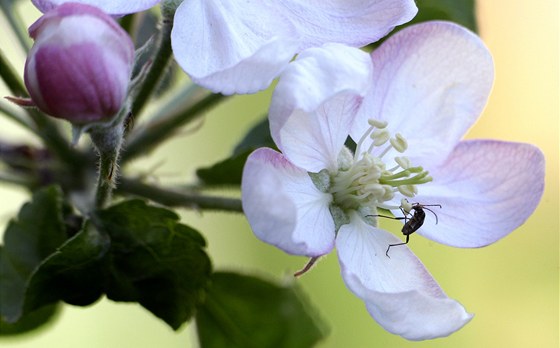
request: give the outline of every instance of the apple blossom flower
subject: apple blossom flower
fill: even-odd
[[[134,58],[134,46],[130,38],[111,17],[96,7],[75,3],[68,3],[57,7],[41,16],[29,29],[30,35],[35,41],[26,61],[24,72],[25,84],[33,101],[39,109],[50,115],[67,120],[76,125],[109,120],[116,115],[125,100]]]
[[[184,0],[176,11],[171,39],[175,59],[194,82],[213,91],[225,94],[242,93],[251,93],[267,88],[296,54],[307,48],[318,46],[328,42],[344,43],[351,46],[360,47],[376,41],[384,36],[396,26],[408,22],[418,12],[413,0],[370,0],[364,1],[330,0],[235,1],[227,0]]]
[[[492,87],[494,71],[491,55],[478,37],[460,26],[446,22],[428,22],[406,28],[395,34],[369,55],[357,49],[334,44],[303,51],[282,74],[273,96],[269,114],[271,133],[281,153],[267,148],[258,149],[249,156],[243,173],[242,188],[243,208],[256,237],[291,254],[311,257],[310,264],[336,247],[343,279],[349,289],[364,302],[369,313],[386,330],[410,340],[421,340],[447,336],[464,326],[472,317],[459,302],[448,297],[406,244],[391,249],[389,258],[386,254],[388,246],[402,241],[378,226],[381,208],[401,217],[404,198],[423,204],[439,204],[443,208],[437,209],[438,225],[429,213],[417,233],[438,242],[455,247],[472,248],[486,246],[506,236],[523,223],[535,209],[543,192],[544,162],[542,153],[532,145],[494,140],[460,140],[483,110]],[[349,135],[356,143],[355,153],[344,145]]]

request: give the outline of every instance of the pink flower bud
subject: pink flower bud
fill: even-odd
[[[129,36],[111,17],[99,9],[88,5],[73,3],[65,3],[46,13],[29,28],[29,34],[35,41],[26,61],[24,75],[25,84],[33,101],[39,109],[52,116],[65,119],[77,125],[108,120],[118,112],[125,100],[134,58],[134,46]]]

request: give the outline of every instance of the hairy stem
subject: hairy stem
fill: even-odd
[[[124,127],[122,121],[108,127],[93,128],[90,132],[91,139],[97,150],[99,155],[99,165],[98,180],[95,198],[95,208],[104,208],[111,200],[112,192],[116,185],[116,181],[118,174],[118,160],[124,132]]]

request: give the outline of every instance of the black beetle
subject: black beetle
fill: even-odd
[[[435,204],[425,205],[418,203],[412,203],[411,210],[407,212],[401,207],[400,208],[404,215],[403,217],[393,217],[381,215],[367,215],[370,216],[376,216],[394,219],[399,220],[405,220],[404,226],[401,231],[406,237],[406,241],[402,243],[390,244],[387,249],[386,256],[389,257],[388,253],[391,247],[396,246],[408,244],[410,235],[417,231],[423,224],[425,219],[425,214],[424,209],[425,209],[433,213],[436,219],[436,225],[438,222],[438,218],[434,211],[426,207],[433,206],[437,206],[441,208],[441,204]],[[409,219],[408,215],[412,215]],[[413,215],[411,211],[414,211]]]

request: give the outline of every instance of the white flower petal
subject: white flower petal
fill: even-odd
[[[341,93],[327,101],[314,112],[306,113],[300,110],[294,110],[278,134],[278,138],[282,139],[282,145],[277,145],[290,161],[310,172],[318,172],[325,168],[333,172],[337,170],[337,157],[343,146],[351,126],[358,106],[361,99],[352,94]]]
[[[416,15],[417,11],[414,1],[408,0],[394,0],[390,1],[382,0],[311,0],[289,1],[283,0],[282,4],[288,17],[293,21],[301,35],[304,47],[319,46],[324,43],[329,42],[343,43],[351,46],[360,47],[376,41],[384,36],[396,26],[408,22]]]
[[[289,62],[297,51],[299,44],[298,35],[290,21],[285,18],[275,2],[212,0],[189,0],[182,3],[176,11],[173,29],[171,34],[172,46],[175,58],[184,71],[197,83],[216,92],[225,94],[240,93],[251,93],[266,88],[271,82]]]
[[[390,293],[370,292],[365,300],[367,308],[372,317],[386,330],[410,340],[418,341],[448,336],[454,332],[460,329],[472,319],[473,315],[465,311],[464,307],[457,301],[446,297],[442,298],[434,298],[417,291],[410,291],[396,294]]]
[[[242,201],[245,214],[256,236],[264,242],[274,245],[290,254],[310,256],[319,256],[330,252],[334,245],[334,223],[329,210],[331,196],[317,190],[306,171],[296,167],[286,160],[282,154],[267,148],[261,148],[252,153],[247,160],[243,173],[242,186]]]
[[[258,48],[258,50],[235,65],[209,75],[198,77],[191,75],[191,79],[196,83],[216,93],[220,93],[226,95],[255,93],[261,90],[266,89],[285,67],[292,58],[295,53],[295,48],[297,44],[294,40],[288,39],[275,38]]]
[[[314,48],[304,51],[282,74],[272,99],[269,116],[272,137],[279,148],[293,163],[313,173],[322,169],[336,167],[336,159],[348,135],[362,96],[367,92],[371,78],[371,62],[367,54],[358,49],[338,44],[327,44],[320,48]]]
[[[40,11],[44,13],[62,4],[71,2],[76,3],[80,3],[94,6],[100,8],[105,12],[112,15],[123,15],[143,11],[149,9],[157,4],[162,0],[136,0],[132,1],[128,0],[32,0],[32,2]]]
[[[239,93],[250,93],[266,88],[297,52],[309,47],[321,45],[328,42],[346,43],[355,46],[362,46],[377,40],[386,34],[395,26],[409,21],[415,14],[417,10],[412,0],[395,0],[388,2],[384,0],[355,1],[315,1],[287,0],[275,2],[250,0],[242,1],[212,0],[189,0],[182,3],[177,10],[172,35],[172,44],[175,57],[179,64],[191,77],[194,81],[209,89],[226,94]]]
[[[366,224],[356,213],[351,218],[351,223],[340,228],[336,241],[336,245],[341,266],[342,276],[349,289],[364,301],[369,312],[386,330],[411,340],[420,340],[446,336],[462,327],[472,318],[458,302],[447,297],[439,286],[421,263],[406,245],[392,247],[387,258],[386,253],[388,245],[403,242],[384,230],[374,228]]]
[[[405,241],[384,230],[372,227],[364,222],[355,212],[351,217],[351,223],[341,226],[337,235],[336,244],[343,277],[352,291],[359,297],[364,298],[369,290],[392,293],[397,293],[416,290],[434,297],[445,297],[444,293],[421,263],[406,245],[392,247],[389,252],[389,258],[386,254],[389,244],[401,243]]]
[[[415,165],[424,165],[423,160],[428,160],[435,164],[443,161],[466,132],[474,123],[484,108],[492,86],[494,72],[492,58],[488,50],[477,36],[460,26],[447,22],[426,22],[403,29],[390,38],[371,54],[374,67],[374,86],[364,99],[360,112],[360,119],[356,120],[352,135],[357,140],[368,128],[367,119],[376,118],[389,121],[388,129],[393,133],[401,133],[407,140],[409,145],[406,154]]]
[[[458,247],[481,247],[493,243],[506,236],[526,221],[538,205],[544,189],[544,158],[542,152],[533,145],[490,140],[462,141],[439,168],[428,168],[435,181],[419,187],[419,194],[413,199],[424,204],[441,204],[442,208],[433,209],[439,218],[437,226],[431,213],[426,212],[426,220],[419,233],[428,238],[441,243]]]

